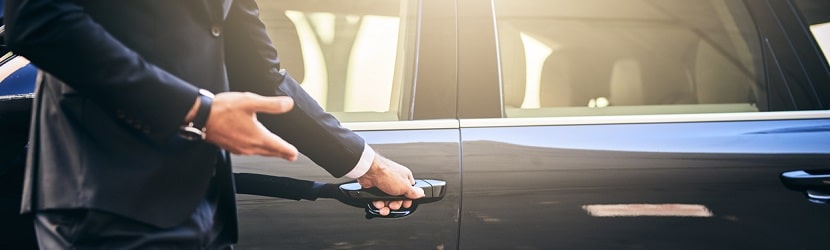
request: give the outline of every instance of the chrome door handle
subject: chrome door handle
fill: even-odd
[[[830,204],[830,170],[797,170],[782,173],[780,177],[782,183],[788,188],[795,191],[803,192],[807,199],[811,202],[818,204]]]
[[[406,198],[402,196],[395,196],[389,195],[376,188],[363,189],[359,183],[355,182],[344,183],[338,186],[341,193],[344,198],[338,200],[348,205],[365,208],[366,218],[369,219],[378,217],[383,218],[401,218],[412,214],[417,209],[418,205],[428,203],[439,201],[445,197],[447,181],[435,179],[416,179],[415,187],[418,187],[424,190],[425,197],[419,199],[413,200],[413,205],[409,208],[402,208],[396,211],[391,211],[388,216],[381,216],[380,211],[371,204],[372,201],[379,200],[405,200]]]

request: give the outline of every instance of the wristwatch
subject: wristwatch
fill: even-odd
[[[179,136],[187,140],[195,141],[198,140],[204,140],[206,137],[206,124],[209,115],[214,94],[209,91],[201,88],[199,91],[200,102],[193,120],[182,126],[179,132]]]

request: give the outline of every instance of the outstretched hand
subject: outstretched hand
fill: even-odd
[[[289,112],[293,107],[293,99],[287,96],[267,97],[251,93],[233,92],[224,92],[216,95],[213,101],[206,127],[206,141],[214,144],[234,154],[272,156],[279,157],[291,161],[297,160],[298,151],[295,147],[267,129],[256,119],[256,113],[280,114]]]
[[[423,189],[413,186],[415,182],[412,172],[407,168],[395,162],[378,155],[377,154],[368,172],[357,180],[363,188],[367,188],[376,187],[387,194],[394,195],[402,195],[409,200],[383,201],[373,201],[373,206],[379,210],[381,215],[385,216],[390,214],[391,210],[397,210],[403,208],[408,208],[412,206],[413,199],[418,199],[425,196]]]

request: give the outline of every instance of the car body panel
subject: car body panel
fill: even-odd
[[[37,69],[24,58],[15,55],[5,50],[6,56],[0,62],[0,107],[0,131],[3,131],[3,142],[0,146],[0,173],[5,172],[8,166],[18,166],[22,165],[23,159],[24,147],[27,143],[29,128],[29,122],[31,114],[31,109],[35,84],[37,77]]]
[[[334,200],[319,200],[312,202],[301,202],[245,195],[239,195],[238,201],[240,224],[240,249],[269,249],[277,245],[281,249],[396,249],[400,248],[419,249],[456,249],[460,204],[460,148],[458,144],[458,129],[424,129],[419,130],[366,131],[359,132],[376,151],[410,168],[418,178],[444,179],[448,184],[445,197],[439,202],[420,205],[414,214],[401,218],[383,218],[365,219],[363,210],[342,204]],[[335,179],[308,160],[304,158],[295,163],[260,157],[234,157],[235,171],[284,176],[333,183],[347,182],[349,179]]]
[[[823,244],[825,232],[822,221],[830,220],[830,207],[810,203],[802,194],[788,190],[778,178],[782,172],[798,169],[823,169],[830,163],[830,119],[719,122],[574,125],[463,128],[464,188],[461,247],[475,249],[627,249],[632,248],[655,249],[768,249],[797,248],[812,249]],[[587,209],[593,205],[627,205],[628,214],[610,208],[611,216]],[[703,216],[685,213],[671,205],[695,205],[710,213]],[[656,206],[671,215],[654,216],[649,209],[637,205]]]

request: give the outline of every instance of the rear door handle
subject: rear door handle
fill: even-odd
[[[788,188],[792,190],[804,193],[807,199],[811,202],[819,204],[830,204],[830,170],[797,170],[782,173],[780,177],[783,184]]]

